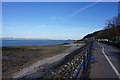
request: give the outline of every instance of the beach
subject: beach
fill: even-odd
[[[61,59],[65,56],[69,54],[70,52],[75,50],[76,49],[80,47],[76,46],[78,44],[60,44],[58,45],[47,45],[31,46],[25,46],[9,47],[4,47],[2,48],[3,52],[3,78],[10,78],[8,77],[17,78],[22,77],[26,75],[34,72],[38,70],[38,67],[42,66],[44,64],[49,64],[47,63],[51,64]],[[33,67],[30,67],[31,66]]]

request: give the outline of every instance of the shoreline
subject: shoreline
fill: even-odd
[[[47,45],[57,45],[66,44],[67,43],[68,44],[77,42],[73,40],[69,41],[70,40],[3,40],[1,46],[0,47],[11,47],[15,46],[13,47],[17,46],[15,47],[20,46],[34,46]]]
[[[10,75],[14,73],[15,73],[20,70],[33,64],[37,61],[41,60],[54,56],[64,53],[66,50],[70,48],[69,44],[68,46],[64,46],[64,44],[60,44],[60,45],[55,46],[57,45],[43,45],[41,46],[46,48],[44,49],[47,50],[48,50],[50,47],[52,51],[53,50],[52,54],[50,53],[48,53],[49,51],[47,53],[48,54],[50,55],[44,55],[46,56],[42,55],[44,56],[42,57],[35,58],[29,61],[28,61],[22,65],[19,66],[14,68],[14,70],[8,71],[8,72],[3,74],[3,78],[8,76],[12,76]],[[26,48],[27,47],[27,48],[32,47],[30,48],[35,47],[40,47],[41,45],[40,46],[21,46],[17,48]],[[59,50],[55,53],[53,53],[55,49],[52,49],[55,48]],[[66,48],[64,49],[60,47],[62,47]],[[34,52],[36,51],[35,49]],[[66,43],[65,45],[67,45]],[[12,48],[14,48],[13,46]],[[44,54],[46,54],[45,52]],[[52,47],[54,48],[51,48]],[[56,48],[57,47],[59,48]],[[18,50],[19,50],[20,49],[18,49]],[[60,50],[62,51],[59,51]],[[30,54],[29,53],[29,55],[30,55]],[[7,76],[6,76],[6,75],[7,75]]]
[[[59,61],[63,59],[64,57],[68,55],[75,50],[81,47],[82,46],[84,45],[79,45],[81,46],[77,47],[75,45],[73,46],[72,46],[66,50],[64,50],[66,51],[60,54],[49,57],[42,60],[40,60],[35,63],[34,63],[29,67],[27,67],[23,69],[19,72],[15,74],[14,74],[12,78],[20,78],[24,76],[27,78],[27,77],[32,78],[36,78],[42,76],[44,75],[42,74],[45,74],[47,69],[50,67],[52,67],[59,63]],[[42,71],[44,68],[45,72],[41,72],[40,71]],[[36,77],[35,75],[38,74],[40,75]],[[37,71],[39,70],[39,72],[35,73],[37,72],[35,71]],[[41,68],[42,66],[42,70]],[[26,75],[28,76],[25,76]]]
[[[40,44],[42,45],[30,45],[18,46],[0,46],[0,48],[9,47],[25,47],[38,46],[43,46],[45,45]],[[67,43],[57,44],[53,44],[49,45],[49,44],[44,46],[47,46],[60,45],[71,44],[75,44],[75,42],[71,43]]]

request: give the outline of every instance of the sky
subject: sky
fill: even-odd
[[[80,39],[84,37],[86,35],[95,31],[99,30],[104,29],[105,25],[107,19],[111,19],[113,17],[118,15],[118,3],[116,2],[98,2],[100,3],[94,2],[3,2],[2,5],[2,37],[6,38],[32,38],[51,39],[59,40],[76,39]]]

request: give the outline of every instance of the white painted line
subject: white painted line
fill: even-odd
[[[104,47],[99,43],[97,42],[102,48],[102,52],[106,58],[112,68],[120,80],[120,74],[116,68],[112,63],[105,53],[104,51]]]

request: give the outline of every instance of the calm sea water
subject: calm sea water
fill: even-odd
[[[53,45],[58,44],[69,43],[73,43],[76,41],[70,40],[2,40],[2,44],[3,48],[5,46],[24,46],[37,45]]]

